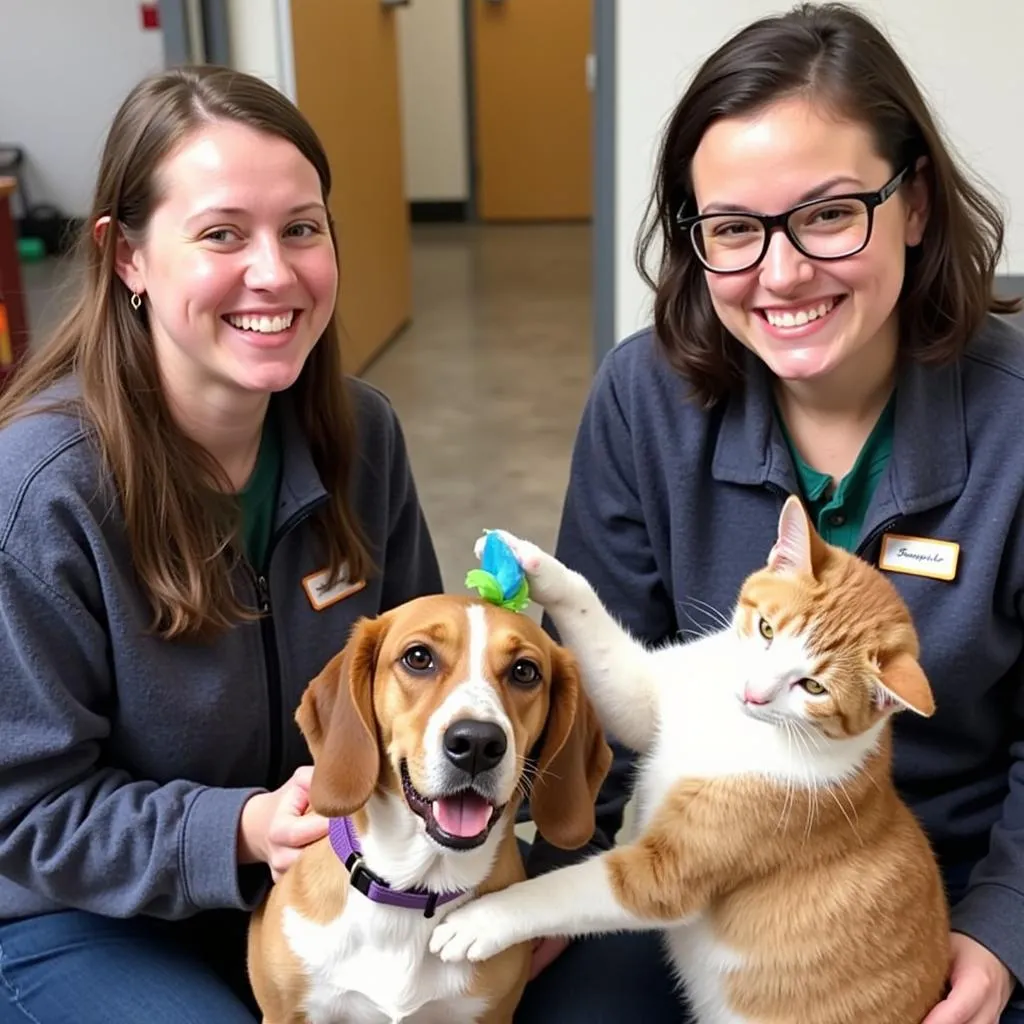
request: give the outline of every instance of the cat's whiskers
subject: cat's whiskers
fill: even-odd
[[[715,607],[695,597],[690,596],[678,602],[679,607],[696,629],[696,636],[707,636],[722,629],[727,631],[732,625],[731,620]],[[687,603],[691,604],[700,612],[711,619],[712,627],[698,621],[687,609]]]
[[[792,807],[795,796],[795,784],[793,774],[789,773],[786,777],[786,787],[783,805],[775,831],[779,833],[788,823],[788,814]],[[794,761],[793,746],[792,724],[786,719],[782,719],[781,723],[785,732],[787,744],[787,760]]]
[[[855,805],[841,778],[835,778],[833,782],[822,787],[834,800],[859,841],[863,844],[863,840],[858,830],[859,818]],[[813,746],[819,753],[828,741],[809,726],[806,722],[794,721],[794,726],[807,742]],[[838,787],[849,807],[849,814],[832,785]]]
[[[807,818],[803,841],[805,845],[811,836],[818,811],[819,787],[815,781],[810,759],[811,750],[804,732],[799,728],[800,723],[789,719],[792,725],[796,727],[792,733],[800,751],[800,758],[798,764],[801,774],[806,780],[806,788],[808,792]]]

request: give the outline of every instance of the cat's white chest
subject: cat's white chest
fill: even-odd
[[[698,1024],[755,1024],[731,1009],[728,1004],[725,983],[729,972],[743,967],[743,959],[718,941],[702,914],[689,922],[666,931],[664,940],[668,954],[684,983],[690,1008]]]
[[[442,913],[431,919],[407,909],[373,904],[354,893],[340,916],[323,925],[311,920],[289,906],[283,914],[283,932],[291,950],[303,965],[309,982],[306,1012],[311,1024],[467,1024],[477,1021],[486,1008],[484,1000],[466,995],[474,974],[471,963],[446,963],[429,953],[428,940]]]
[[[699,652],[685,648],[665,651],[652,655],[664,664],[659,674],[658,729],[657,738],[645,760],[636,786],[639,822],[645,826],[669,792],[683,779],[715,779],[750,774],[774,777],[784,784],[795,774],[792,753],[779,739],[777,730],[745,715],[731,679],[720,663],[717,672],[701,671],[701,665],[687,664]],[[700,654],[701,662],[717,655],[706,641]],[[719,643],[717,656],[724,658],[729,648]]]

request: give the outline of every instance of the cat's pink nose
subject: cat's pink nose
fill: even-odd
[[[756,692],[748,686],[744,688],[743,700],[745,704],[764,705],[770,703],[769,698]]]

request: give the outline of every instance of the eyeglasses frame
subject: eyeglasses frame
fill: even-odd
[[[730,216],[730,211],[682,217],[682,207],[676,217],[677,226],[685,232],[700,263],[711,273],[725,275],[748,272],[760,264],[767,253],[773,233],[781,229],[794,247],[807,258],[822,261],[832,261],[849,258],[863,251],[871,239],[875,209],[894,195],[914,169],[913,165],[907,164],[879,189],[875,191],[830,195],[804,201],[779,214],[767,215],[743,211],[734,211],[735,216],[751,219],[761,224],[763,231],[762,249],[757,258],[743,267],[725,270],[708,266],[701,254],[694,237],[693,230],[701,221]],[[822,256],[810,253],[806,250],[790,227],[789,218],[796,213],[812,206],[826,201],[859,200],[865,204],[868,218],[867,229],[863,243],[857,248],[849,252],[832,256]]]

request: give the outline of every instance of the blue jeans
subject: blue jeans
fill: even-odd
[[[73,910],[0,923],[0,1024],[174,1024],[252,1024],[260,1019],[247,984],[245,960],[246,915],[235,912],[208,913],[178,924],[143,918],[115,920]],[[527,989],[517,1020],[538,1024],[631,1024],[678,1024],[682,1018],[655,936],[611,936],[574,945]]]
[[[79,911],[66,911],[0,923],[0,1024],[56,1024],[72,1020],[79,1024],[146,1022],[150,1024],[253,1024],[259,1018],[247,990],[245,971],[245,915],[237,912],[213,912],[185,922],[172,923],[143,918],[124,920],[106,918]]]

